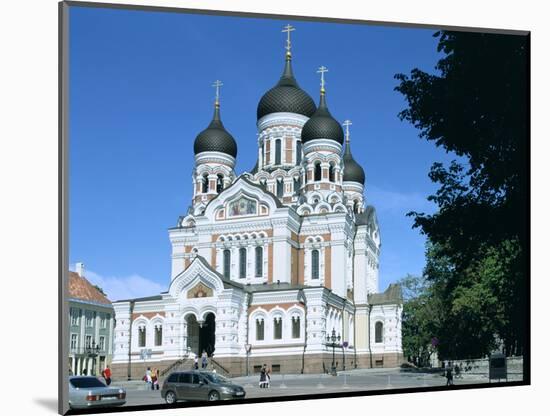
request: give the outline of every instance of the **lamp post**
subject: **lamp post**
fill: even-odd
[[[252,345],[250,344],[245,344],[246,356],[246,375],[248,378],[249,374],[249,357],[251,350]]]
[[[332,360],[331,375],[335,376],[337,375],[335,363],[335,347],[338,346],[340,341],[341,337],[340,335],[336,335],[335,329],[333,329],[331,335],[327,335],[327,346],[332,347],[333,351]]]
[[[93,359],[92,364],[91,375],[95,375],[96,359],[95,361],[96,358],[99,354],[100,350],[100,346],[95,344],[95,340],[93,340],[91,345],[86,345],[86,349],[85,347],[87,357],[91,358]]]

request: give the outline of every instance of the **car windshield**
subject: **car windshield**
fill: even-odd
[[[229,379],[228,379],[223,376],[213,373],[203,373],[203,375],[209,382],[216,383],[228,383],[230,382]]]
[[[94,377],[87,377],[85,378],[74,378],[70,380],[71,385],[76,388],[86,388],[101,387],[105,387],[107,386],[98,379]]]

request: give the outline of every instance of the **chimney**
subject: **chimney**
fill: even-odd
[[[75,268],[76,266],[76,272],[80,277],[84,277],[84,263],[80,262],[77,262]]]

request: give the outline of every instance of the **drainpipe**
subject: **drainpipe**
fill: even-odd
[[[304,345],[302,357],[302,363],[301,374],[305,373],[304,372],[305,362],[305,353],[306,351],[308,334],[307,329],[307,299],[304,293],[303,289],[300,289],[300,293],[303,295],[304,303]]]
[[[252,294],[247,294],[247,308],[246,313],[247,321],[246,342],[246,344],[249,344],[249,337],[250,325],[249,312],[252,298]],[[247,351],[245,346],[246,362],[246,371],[247,377],[249,374],[249,357],[250,353]]]
[[[342,309],[342,344],[344,341],[344,339],[346,323],[344,318],[345,314],[344,315],[347,298],[344,298]],[[345,370],[345,353],[343,345],[342,346],[342,368],[344,372]],[[349,339],[349,333],[348,335],[348,341]],[[348,326],[348,330],[349,332],[349,328]]]
[[[369,307],[368,314],[368,344],[369,352],[370,368],[373,368],[372,356],[371,343],[371,335],[370,331],[371,323],[371,316],[372,304],[369,304],[368,307]]]
[[[129,342],[128,359],[127,378],[129,382],[131,379],[131,356],[132,336],[132,332],[133,316],[132,318],[135,302],[136,301],[132,300],[130,302],[130,313],[129,338]]]

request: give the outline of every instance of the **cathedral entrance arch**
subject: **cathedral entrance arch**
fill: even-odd
[[[215,347],[215,329],[216,325],[215,318],[215,313],[209,312],[204,316],[204,320],[198,321],[196,316],[192,312],[185,317],[187,328],[187,350],[201,357],[203,351],[206,351],[209,358],[214,353]]]

